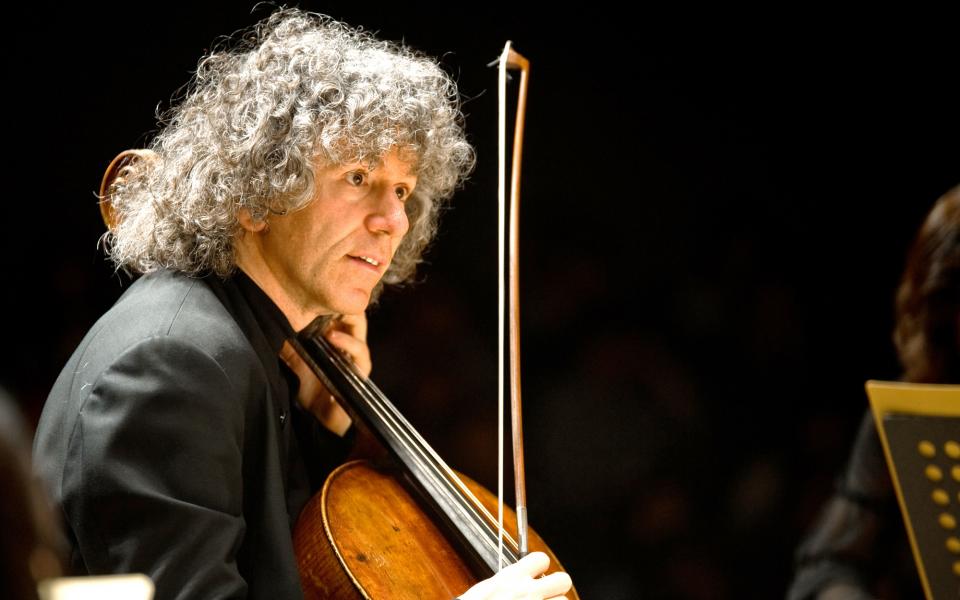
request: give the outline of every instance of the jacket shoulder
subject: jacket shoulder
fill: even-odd
[[[269,383],[259,357],[232,314],[204,280],[169,272],[144,275],[135,282],[89,331],[64,367],[49,394],[37,430],[34,451],[38,458],[60,462],[65,458],[66,446],[87,399],[105,373],[118,365],[143,371],[165,369],[175,363],[168,360],[172,351],[195,356],[195,366],[214,370],[230,384],[230,394],[238,403],[234,406],[242,412],[245,399],[257,398]],[[185,378],[191,378],[188,368],[181,374]],[[134,364],[130,362],[134,356],[141,362]],[[211,402],[224,400],[209,398]]]

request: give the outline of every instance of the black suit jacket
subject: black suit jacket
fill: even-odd
[[[346,442],[328,433],[294,402],[296,378],[277,357],[281,344],[293,331],[276,306],[242,272],[225,281],[212,277],[197,279],[166,271],[140,277],[88,333],[53,386],[39,424],[34,447],[36,467],[62,510],[72,551],[71,562],[76,571],[89,574],[144,572],[157,584],[157,598],[301,598],[291,541],[291,528],[323,472],[346,452]]]

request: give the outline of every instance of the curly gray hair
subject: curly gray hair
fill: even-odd
[[[419,184],[406,204],[410,227],[380,285],[401,283],[411,277],[436,230],[440,205],[474,167],[475,153],[465,138],[456,85],[434,61],[322,15],[283,7],[245,32],[220,44],[202,59],[181,101],[160,118],[162,129],[149,146],[160,160],[142,162],[109,193],[117,223],[105,239],[106,247],[117,268],[143,273],[166,268],[196,275],[212,272],[225,277],[235,269],[234,241],[239,232],[238,211],[244,207],[259,221],[271,213],[281,214],[304,207],[314,194],[314,170],[317,166],[361,162],[375,166],[392,147],[402,148],[404,159],[412,159]]]

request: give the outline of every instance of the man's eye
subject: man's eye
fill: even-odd
[[[397,187],[395,191],[397,196],[401,201],[405,201],[408,197],[409,193],[407,189],[403,187]]]
[[[351,185],[358,186],[363,184],[365,180],[365,177],[363,173],[355,171],[347,173],[347,180]]]

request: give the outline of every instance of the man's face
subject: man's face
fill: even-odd
[[[360,163],[324,167],[316,170],[316,195],[305,208],[282,216],[272,215],[267,218],[268,229],[260,234],[260,254],[284,294],[300,312],[314,316],[328,313],[361,314],[368,305],[372,291],[384,274],[409,225],[404,205],[418,181],[409,163],[402,160],[397,151],[393,149],[374,170]]]

